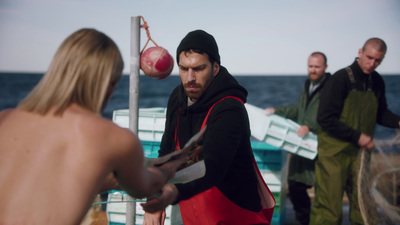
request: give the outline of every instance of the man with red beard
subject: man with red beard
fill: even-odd
[[[167,110],[165,132],[163,136],[159,152],[160,157],[184,146],[193,135],[197,133],[207,125],[202,142],[203,154],[206,172],[202,178],[186,183],[171,184],[164,186],[161,196],[142,205],[146,212],[144,224],[163,224],[165,216],[163,209],[170,204],[179,204],[184,225],[199,224],[236,224],[240,225],[253,224],[270,224],[273,208],[275,204],[275,200],[264,183],[260,185],[258,170],[255,164],[250,142],[250,130],[247,112],[243,104],[246,100],[247,92],[221,64],[217,44],[213,36],[201,30],[196,30],[187,34],[180,44],[177,49],[177,59],[181,84],[175,88],[169,98]],[[263,204],[258,189],[261,186],[267,189],[267,204]],[[263,214],[267,211],[267,215]]]
[[[320,99],[319,100],[320,93],[323,89],[324,85],[331,75],[325,72],[327,68],[327,58],[323,52],[314,52],[309,56],[307,65],[308,71],[308,78],[305,82],[298,101],[297,103],[278,107],[265,109],[267,115],[273,113],[293,120],[301,125],[296,132],[299,136],[304,137],[310,132],[317,134],[318,132],[317,113]],[[296,214],[296,219],[303,225],[308,225],[309,221],[311,206],[311,200],[306,189],[312,188],[315,184],[315,163],[316,159],[311,160],[295,154],[291,154],[289,163],[288,182],[289,196]]]
[[[340,224],[342,220],[342,199],[345,189],[350,201],[350,219],[352,224],[364,224],[358,204],[357,183],[359,165],[359,152],[364,151],[369,155],[374,148],[373,137],[376,123],[393,128],[400,128],[400,117],[388,110],[385,94],[385,86],[383,78],[374,70],[381,64],[387,49],[385,42],[377,37],[367,40],[362,49],[359,49],[358,56],[353,64],[336,72],[327,83],[320,96],[320,103],[317,118],[320,128],[318,134],[318,159],[315,166],[316,182],[316,198],[311,213],[310,224]]]

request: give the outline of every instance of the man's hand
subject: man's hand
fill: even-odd
[[[184,155],[183,153],[178,155],[166,162],[161,165],[156,167],[157,168],[163,172],[165,177],[167,177],[167,180],[169,180],[174,177],[176,171],[184,164],[189,160],[189,158],[185,153]]]
[[[166,211],[164,210],[159,211],[154,213],[149,213],[147,212],[144,214],[143,225],[164,225],[164,224],[166,217]]]
[[[306,125],[302,125],[304,126],[300,126],[296,132],[300,137],[303,137],[307,135],[310,131],[308,126]]]
[[[265,109],[266,115],[273,114],[275,113],[275,109],[273,108],[267,108]]]
[[[367,134],[362,133],[360,136],[359,140],[358,141],[359,146],[366,149],[366,150],[371,151],[374,149],[374,145],[373,141],[371,137],[366,135]]]
[[[171,204],[177,199],[178,195],[178,191],[175,185],[171,184],[168,184],[163,186],[162,190],[162,194],[160,196],[145,203],[141,203],[141,207],[142,206],[144,211],[147,212],[154,213],[158,211],[164,210],[167,206]]]

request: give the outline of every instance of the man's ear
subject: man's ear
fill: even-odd
[[[220,65],[216,62],[214,62],[213,67],[213,76],[215,76],[219,73],[220,69]]]
[[[364,51],[360,48],[358,52],[358,57],[360,58],[363,52]]]

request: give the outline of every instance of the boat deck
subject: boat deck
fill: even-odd
[[[85,219],[81,224],[82,225],[108,225],[107,215],[105,211],[91,210],[88,214]],[[282,225],[300,225],[300,223],[296,221],[295,217],[295,213],[291,201],[289,200],[289,196],[286,196],[285,205],[286,213],[285,218]],[[349,225],[351,224],[349,220],[349,205],[347,201],[344,201],[343,206],[343,216],[342,225]],[[99,209],[98,206],[97,209]]]

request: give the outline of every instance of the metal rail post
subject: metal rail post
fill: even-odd
[[[133,132],[138,135],[138,123],[139,101],[139,80],[140,72],[139,74],[140,64],[140,17],[131,17],[131,29],[130,65],[130,73],[129,96],[129,129]],[[136,200],[128,195],[128,199],[126,211],[126,225],[135,225],[136,219],[136,202],[129,200]]]

